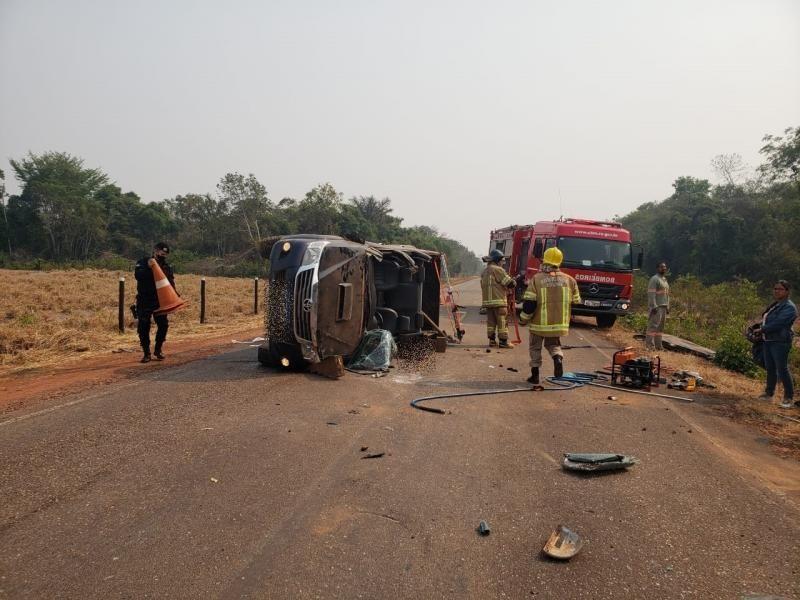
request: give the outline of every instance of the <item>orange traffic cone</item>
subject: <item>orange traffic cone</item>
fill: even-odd
[[[157,262],[153,260],[151,267],[154,276],[159,308],[152,313],[156,315],[161,315],[171,313],[184,307],[187,303],[181,298],[177,294]]]

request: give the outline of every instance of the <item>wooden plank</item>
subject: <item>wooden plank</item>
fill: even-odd
[[[715,351],[678,337],[667,334],[663,334],[662,339],[664,347],[669,350],[680,352],[686,352],[711,360],[715,357]]]

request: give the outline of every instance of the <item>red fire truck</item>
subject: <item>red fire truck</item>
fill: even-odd
[[[631,309],[633,254],[630,233],[618,223],[580,219],[561,219],[556,221],[540,221],[533,225],[515,225],[492,231],[490,237],[490,249],[500,249],[506,257],[506,268],[512,276],[525,272],[525,283],[521,282],[516,291],[516,299],[520,303],[527,281],[540,269],[542,256],[546,249],[555,246],[561,250],[564,256],[561,269],[577,280],[583,304],[573,307],[573,314],[595,316],[598,327],[611,327],[618,316],[627,314]],[[643,256],[640,250],[636,262],[637,268],[641,268]]]

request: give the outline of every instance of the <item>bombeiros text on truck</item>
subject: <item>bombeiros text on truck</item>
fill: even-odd
[[[558,247],[564,255],[562,270],[573,277],[578,283],[582,300],[581,304],[573,307],[573,314],[595,316],[598,327],[612,327],[618,316],[627,315],[631,309],[632,286],[634,266],[631,234],[618,223],[612,222],[568,218],[551,221],[541,221],[531,225],[515,225],[492,231],[490,235],[490,251],[497,248],[506,255],[507,269],[512,277],[524,272],[516,291],[516,300],[520,302],[527,283],[540,268],[544,251],[551,247]],[[639,250],[635,268],[641,268],[643,254]]]

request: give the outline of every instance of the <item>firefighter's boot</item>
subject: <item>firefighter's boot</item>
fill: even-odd
[[[514,347],[509,343],[507,339],[500,339],[499,344],[499,348],[504,348],[509,349]]]
[[[497,346],[497,341],[495,336],[489,336],[489,346]]]
[[[161,344],[156,344],[154,350],[154,355],[155,359],[160,361],[165,359],[165,357],[162,352],[162,348]]]
[[[540,382],[539,369],[538,367],[532,367],[530,377],[526,381],[537,386]]]
[[[559,355],[553,356],[554,370],[554,376],[558,378],[563,377],[563,357]]]
[[[149,352],[145,353],[144,353],[143,357],[140,360],[141,363],[147,363],[151,361],[151,356]]]

